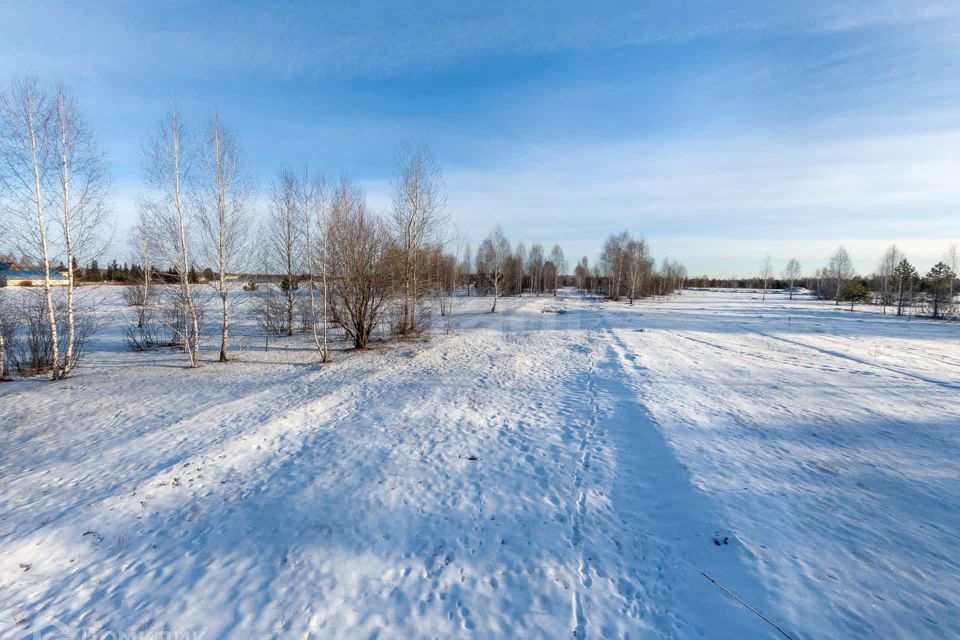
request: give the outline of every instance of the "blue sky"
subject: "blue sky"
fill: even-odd
[[[46,80],[64,80],[73,88],[108,153],[115,184],[113,210],[120,239],[135,214],[140,182],[139,147],[173,99],[199,127],[214,107],[239,134],[251,169],[265,188],[281,165],[320,167],[333,177],[345,171],[365,186],[373,205],[386,208],[395,148],[404,139],[422,138],[431,146],[447,177],[450,215],[474,245],[499,221],[513,241],[561,243],[570,258],[595,256],[604,237],[624,228],[647,237],[657,256],[679,259],[694,273],[753,275],[768,252],[779,266],[795,255],[810,271],[824,263],[835,245],[846,244],[861,272],[872,270],[884,246],[896,241],[921,268],[929,267],[960,232],[960,2],[802,2],[692,2],[410,3],[215,3],[94,3],[0,2],[0,81],[26,71]]]

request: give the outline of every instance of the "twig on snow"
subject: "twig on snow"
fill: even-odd
[[[768,624],[789,640],[795,639],[779,626],[766,617],[757,610],[748,604],[734,593],[723,586],[703,570],[698,571],[707,579],[743,606],[752,612],[762,620]]]

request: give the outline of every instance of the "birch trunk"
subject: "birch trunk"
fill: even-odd
[[[328,325],[328,312],[329,308],[328,287],[328,243],[329,229],[327,225],[327,221],[326,210],[321,211],[322,221],[322,263],[321,267],[322,271],[323,299],[323,323],[322,328],[323,339],[322,362],[329,362]]]
[[[70,184],[71,174],[71,160],[67,135],[68,129],[66,107],[63,93],[58,93],[57,111],[60,139],[60,179],[62,195],[63,217],[63,225],[66,255],[66,261],[68,281],[67,286],[67,328],[68,332],[62,371],[63,377],[68,376],[73,367],[73,356],[75,340],[75,327],[74,294],[75,278],[73,265],[74,259],[74,251],[71,224]]]
[[[36,217],[41,257],[44,274],[43,283],[51,342],[52,357],[51,368],[51,379],[56,380],[60,378],[60,364],[59,341],[52,291],[48,245],[44,213],[40,166],[38,156],[38,144],[36,126],[35,104],[33,95],[28,95],[27,113],[31,152],[32,168],[34,183],[34,202],[36,209]]]
[[[317,317],[314,272],[314,266],[312,256],[313,248],[311,244],[311,235],[309,230],[310,222],[307,222],[306,239],[308,249],[311,253],[311,258],[309,259],[308,274],[309,299],[310,309],[311,330],[316,349],[322,352],[323,349],[317,327]]]
[[[182,174],[181,157],[182,152],[178,118],[174,112],[173,119],[172,153],[173,169],[174,204],[178,225],[178,241],[180,253],[180,279],[185,315],[185,323],[188,322],[188,333],[184,337],[184,343],[190,359],[190,367],[195,368],[199,366],[199,320],[197,310],[193,298],[189,280],[190,268],[189,243],[187,231],[187,220],[181,181]]]

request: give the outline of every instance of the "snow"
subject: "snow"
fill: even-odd
[[[184,354],[125,352],[118,325],[98,333],[84,367],[68,382],[20,380],[0,386],[0,637],[106,631],[156,638],[162,631],[188,637],[563,637],[698,638],[948,637],[960,635],[960,471],[960,329],[955,325],[894,317],[771,293],[765,301],[733,291],[689,291],[673,298],[614,304],[577,297],[502,299],[489,315],[489,299],[460,299],[450,334],[438,324],[428,341],[394,343],[362,353],[339,350],[333,363],[320,367],[307,337],[272,341],[269,352],[249,337],[236,363],[207,362],[199,371],[183,370]],[[81,294],[106,296],[113,326],[123,312],[115,289],[83,288]]]

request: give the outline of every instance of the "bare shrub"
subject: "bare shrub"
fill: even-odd
[[[288,308],[286,296],[282,295],[279,287],[271,285],[263,286],[247,291],[250,297],[250,310],[261,332],[266,336],[282,336],[291,334],[290,317],[288,313]]]
[[[8,357],[9,353],[8,345],[12,344],[14,334],[15,334],[19,320],[6,295],[0,290],[0,381],[4,381],[9,379],[9,372],[11,368]]]
[[[28,292],[5,314],[4,341],[7,345],[7,361],[21,376],[33,376],[50,372],[55,362],[55,345],[62,353],[69,335],[66,329],[67,315],[66,311],[67,301],[61,296],[54,297],[54,309],[58,320],[57,343],[53,339],[47,319],[47,305],[42,290]],[[78,364],[83,358],[87,341],[99,328],[93,304],[74,304],[73,363]]]
[[[334,282],[331,293],[331,312],[334,320],[350,338],[357,349],[367,348],[372,332],[378,327],[385,305],[393,291],[388,252],[389,238],[383,221],[368,210],[363,192],[344,180],[339,187],[333,201],[330,231],[330,247],[331,275]]]
[[[163,346],[171,346],[163,339],[164,327],[159,318],[159,310],[157,306],[156,294],[157,288],[142,282],[125,287],[122,293],[122,297],[130,309],[127,325],[124,329],[124,338],[127,345],[132,351],[147,351]]]
[[[187,354],[195,354],[196,345],[202,332],[205,310],[210,297],[197,290],[186,290],[181,286],[167,286],[159,288],[157,302],[157,318],[160,325],[165,328],[168,334],[168,338],[162,346],[181,347]]]

